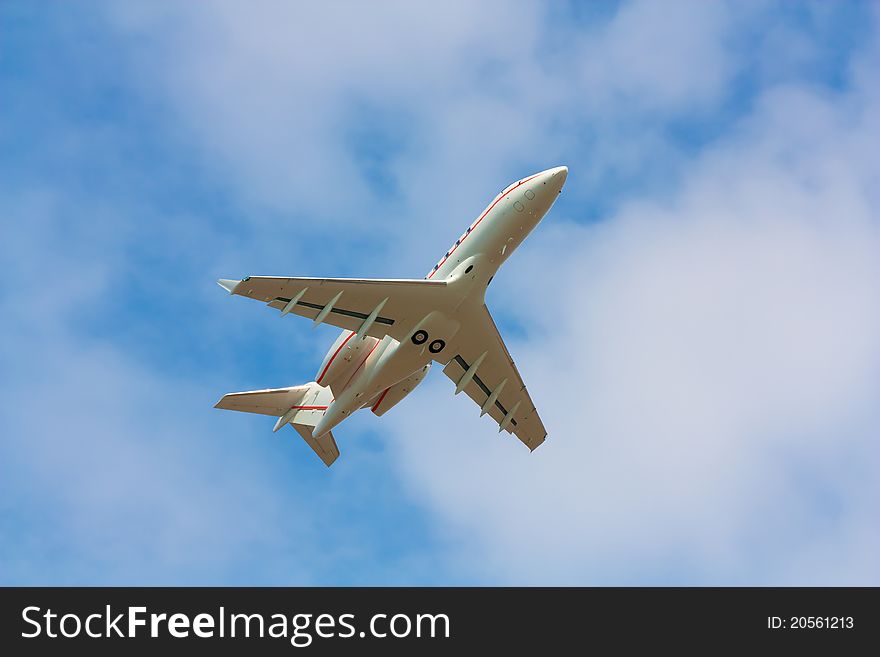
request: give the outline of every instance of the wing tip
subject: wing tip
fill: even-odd
[[[241,281],[234,280],[230,279],[218,279],[217,284],[228,292],[230,295],[234,293],[238,285]]]
[[[546,432],[543,437],[533,446],[531,444],[527,444],[528,447],[531,454],[533,452],[544,443],[548,435]]]
[[[241,393],[226,393],[214,404],[213,408],[217,409],[230,410],[237,410],[230,407],[230,403],[234,400],[236,396]]]

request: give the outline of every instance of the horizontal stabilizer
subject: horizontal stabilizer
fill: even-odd
[[[215,408],[255,413],[279,417],[272,431],[277,431],[287,424],[291,424],[328,467],[339,457],[339,451],[332,433],[327,433],[316,439],[312,437],[313,429],[324,415],[333,398],[331,389],[313,382],[301,386],[231,393],[223,396]]]
[[[310,389],[309,385],[293,387],[230,393],[225,395],[215,404],[215,408],[255,413],[279,417],[285,414],[293,407],[300,404],[306,396]]]

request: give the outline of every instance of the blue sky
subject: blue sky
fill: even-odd
[[[0,8],[0,256],[5,268],[0,347],[0,583],[12,584],[879,584],[880,288],[878,15],[871,3],[571,3],[466,3],[298,8],[284,3],[5,3]],[[335,333],[224,295],[214,280],[250,274],[421,277],[493,196],[510,181],[559,163],[570,166],[568,185],[556,206],[493,284],[488,300],[551,434],[534,455],[501,438],[438,372],[382,420],[361,413],[336,431],[343,457],[328,471],[292,431],[272,434],[269,419],[213,410],[222,393],[310,381]]]

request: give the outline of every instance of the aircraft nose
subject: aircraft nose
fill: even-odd
[[[539,221],[557,199],[566,181],[568,173],[568,166],[558,166],[541,171],[525,180],[526,189],[523,193],[523,199],[519,202],[519,208],[515,202],[514,207],[519,211],[523,211],[523,204],[528,205],[530,215],[537,217],[534,221]]]
[[[568,173],[568,166],[559,166],[552,170],[551,177],[555,179],[557,178],[559,179],[560,187],[566,181]]]

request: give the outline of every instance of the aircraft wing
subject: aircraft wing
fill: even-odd
[[[521,440],[532,451],[545,441],[547,433],[517,369],[485,304],[473,316],[465,319],[455,341],[455,355],[446,365],[443,371],[456,385],[456,393],[463,391],[486,413],[499,423],[500,430],[507,430]]]
[[[365,334],[380,339],[388,335],[400,341],[406,339],[408,331],[430,312],[444,306],[446,299],[446,282],[417,279],[355,279],[251,276],[240,281],[221,279],[217,283],[230,293],[262,301],[285,314],[291,313],[344,329],[357,331],[367,323]]]

